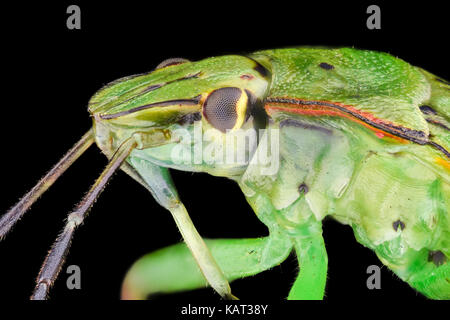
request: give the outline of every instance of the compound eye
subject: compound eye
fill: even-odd
[[[227,130],[240,128],[244,121],[248,102],[248,95],[242,90],[235,87],[224,87],[216,90],[210,93],[203,106],[203,113],[207,121],[215,128],[223,132]]]
[[[188,62],[190,62],[189,60],[182,58],[170,58],[168,59],[167,59],[158,64],[155,70],[161,69],[165,67],[176,65]]]

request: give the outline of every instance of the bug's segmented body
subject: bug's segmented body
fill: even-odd
[[[387,54],[349,49],[324,50],[320,49],[283,49],[256,53],[254,57],[274,73],[265,106],[268,113],[279,124],[289,121],[281,130],[281,156],[289,163],[286,176],[279,179],[281,197],[276,209],[298,206],[301,217],[293,218],[306,221],[305,213],[310,212],[319,221],[326,215],[331,215],[340,222],[351,225],[359,242],[376,251],[381,260],[402,278],[420,291],[433,298],[450,298],[450,270],[446,261],[450,254],[449,232],[450,186],[449,166],[450,160],[450,132],[449,128],[450,96],[448,83]],[[302,199],[297,196],[298,183],[306,183],[310,190]]]

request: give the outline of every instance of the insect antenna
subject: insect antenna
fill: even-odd
[[[82,224],[88,213],[88,211],[99,195],[108,181],[116,170],[121,167],[125,160],[137,144],[133,137],[123,142],[115,153],[106,167],[82,200],[67,217],[66,225],[52,246],[42,266],[36,281],[36,286],[31,298],[33,300],[42,300],[46,299],[50,288],[56,279],[70,247],[71,241],[77,226]]]
[[[77,159],[91,146],[94,140],[93,129],[91,128],[63,157],[45,176],[41,178],[39,182],[26,194],[22,197],[20,201],[5,214],[0,219],[0,241],[6,235],[13,226],[31,206],[73,163]]]

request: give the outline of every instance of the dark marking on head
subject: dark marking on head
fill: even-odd
[[[405,225],[404,222],[400,221],[402,220],[398,220],[394,222],[393,223],[393,229],[396,231],[398,231],[399,226],[401,230],[404,230],[405,229]]]
[[[297,127],[309,130],[315,130],[319,131],[328,135],[332,135],[333,131],[329,129],[321,126],[311,124],[292,119],[285,119],[281,121],[280,122],[280,129],[287,126],[290,127]]]
[[[301,183],[298,189],[298,190],[300,194],[304,194],[308,193],[309,189],[309,188],[304,182],[302,183]]]
[[[269,70],[268,70],[257,61],[255,59],[248,57],[246,58],[248,58],[253,61],[254,61],[255,65],[255,67],[253,67],[254,70],[258,72],[261,76],[265,78],[269,76],[270,73]]]
[[[188,124],[192,124],[197,121],[201,120],[202,117],[200,112],[196,112],[192,113],[189,113],[183,116],[178,122],[178,124],[183,125]]]
[[[450,85],[450,83],[447,81],[443,79],[437,78],[434,79],[437,81],[438,81],[447,85]]]
[[[264,108],[262,101],[258,98],[249,90],[245,89],[245,91],[248,97],[248,103],[246,113],[246,117],[245,121],[248,121],[249,117],[253,117],[253,125],[256,130],[265,129],[267,125],[268,121],[268,116]],[[259,135],[256,136],[259,142]]]
[[[262,66],[262,65],[258,63],[254,68],[254,70],[258,72],[261,76],[266,77],[267,77],[269,73],[266,68]]]
[[[188,62],[190,62],[189,60],[182,58],[170,58],[163,61],[159,64],[157,66],[155,69],[156,70],[166,67],[180,64]]]
[[[241,75],[240,78],[243,79],[250,80],[254,78],[254,77],[253,75],[245,74],[243,75]]]
[[[427,105],[423,105],[418,107],[420,108],[420,109],[422,113],[427,114],[437,114],[437,112],[431,107]]]
[[[164,85],[166,84],[154,84],[156,85],[151,85],[146,88],[139,93],[142,94],[152,91],[153,91],[160,88]]]
[[[188,75],[184,77],[172,80],[167,82],[151,85],[147,87],[143,90],[137,95],[132,98],[135,98],[145,93],[153,91],[169,84],[185,80],[188,80],[193,78],[197,78],[200,76],[201,72],[196,72],[198,73]]]
[[[200,103],[201,95],[200,95],[190,99],[179,99],[163,101],[144,105],[137,107],[124,111],[112,114],[107,114],[99,115],[100,118],[106,120],[117,118],[123,116],[134,113],[139,111],[156,107],[161,107],[173,105],[196,105]]]
[[[330,70],[334,69],[334,66],[324,62],[323,62],[319,64],[319,68],[320,67],[326,70]]]
[[[442,123],[436,120],[432,119],[426,119],[427,122],[438,126],[446,130],[450,131],[450,128]]]
[[[436,250],[438,251],[429,251],[428,257],[428,261],[431,262],[432,262],[437,266],[439,266],[445,263],[447,259],[445,255],[442,251]]]

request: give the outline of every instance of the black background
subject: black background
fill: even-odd
[[[92,126],[86,107],[90,96],[106,83],[120,77],[150,70],[165,58],[182,57],[193,60],[216,55],[251,52],[259,49],[305,45],[347,46],[388,52],[448,80],[447,13],[438,3],[427,2],[420,5],[406,2],[395,7],[383,2],[332,5],[319,1],[284,4],[278,1],[269,4],[212,2],[203,5],[149,2],[145,4],[127,1],[122,4],[92,4],[85,1],[59,1],[58,4],[18,4],[2,6],[2,74],[1,135],[2,139],[0,212],[5,212]],[[75,264],[82,268],[82,290],[67,290],[65,267],[51,293],[52,301],[94,300],[118,300],[122,279],[128,267],[141,255],[182,240],[170,215],[158,206],[148,192],[121,171],[116,174],[94,206],[84,225],[77,231],[66,265]],[[32,208],[0,244],[0,270],[1,280],[0,301],[28,299],[34,286],[34,280],[48,249],[62,227],[65,216],[93,182],[106,164],[106,159],[96,147],[91,147]],[[266,229],[256,218],[236,184],[223,178],[183,172],[172,172],[182,199],[200,233],[205,237],[256,237],[266,235]],[[386,268],[382,266],[382,290],[368,290],[366,286],[366,268],[373,264],[382,265],[373,252],[356,243],[350,227],[328,220],[324,224],[324,232],[329,258],[329,268],[326,301],[425,300]],[[295,256],[291,256],[280,266],[254,277],[232,283],[233,293],[241,299],[275,301],[285,298],[297,272]],[[159,298],[168,301],[188,299],[214,302],[221,299],[211,289]],[[382,30],[366,29],[366,8],[373,3],[381,5]],[[77,3],[81,8],[82,30],[66,29],[66,7]]]

